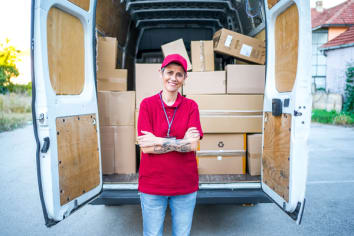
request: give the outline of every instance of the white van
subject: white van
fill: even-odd
[[[113,34],[118,28],[122,54],[118,57],[121,68],[126,68],[129,72],[128,88],[134,91],[134,63],[139,62],[151,62],[155,56],[161,54],[160,45],[180,37],[187,41],[211,39],[214,32],[221,28],[227,28],[253,37],[265,28],[266,36],[266,83],[264,97],[263,128],[263,148],[261,177],[251,178],[247,175],[235,177],[232,181],[224,181],[220,178],[213,181],[200,183],[197,199],[198,204],[229,204],[273,202],[299,224],[304,210],[308,159],[307,139],[309,134],[311,114],[311,21],[309,1],[297,0],[123,0],[32,0],[32,21],[31,42],[32,46],[33,122],[35,137],[37,145],[37,170],[39,191],[46,225],[49,227],[64,219],[76,210],[87,203],[112,205],[127,204],[138,204],[137,177],[130,181],[120,177],[108,179],[102,176],[101,165],[99,121],[98,117],[96,79],[96,35]],[[223,64],[231,63],[232,59],[220,57]],[[96,27],[98,20],[103,26],[104,32]]]

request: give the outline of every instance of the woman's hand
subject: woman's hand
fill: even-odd
[[[200,138],[200,134],[197,128],[195,127],[190,127],[186,132],[184,136],[185,141],[186,140],[193,141],[198,141]]]
[[[162,141],[161,138],[157,137],[153,134],[149,132],[145,131],[140,131],[145,135],[140,136],[139,135],[137,139],[138,141],[138,145],[139,143],[140,147],[151,147],[155,145],[162,145]]]

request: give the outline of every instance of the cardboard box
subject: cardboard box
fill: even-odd
[[[235,111],[235,112],[239,111],[243,111],[256,112],[259,114],[261,114],[263,110],[264,95],[187,95],[186,97],[191,99],[195,101],[198,105],[199,110],[218,111],[222,110]]]
[[[265,64],[266,52],[265,45],[264,41],[234,32],[223,28],[216,32],[213,37],[214,51],[218,53],[227,55],[242,59],[253,62],[259,64]]]
[[[117,69],[113,76],[108,78],[98,78],[97,81],[97,90],[100,91],[126,91],[127,89],[127,70],[123,69]]]
[[[225,94],[226,92],[226,72],[224,71],[214,71],[210,72],[190,72],[188,73],[188,77],[185,81],[185,83],[183,87],[183,93],[184,95],[195,94]]]
[[[135,64],[135,76],[136,98],[136,109],[140,109],[140,104],[143,99],[154,95],[161,91],[163,88],[162,79],[160,78],[160,74],[159,70],[161,66],[161,64],[137,64],[139,63]],[[182,93],[182,89],[180,89],[179,92]]]
[[[187,62],[187,69],[189,72],[192,68],[192,65],[190,61],[189,57],[184,44],[183,39],[179,39],[172,42],[162,45],[161,47],[164,57],[165,57],[170,54],[179,54],[185,58]]]
[[[100,121],[101,126],[134,126],[135,120],[134,116],[135,114],[135,91],[114,92],[104,91],[99,91],[98,94],[98,106]]]
[[[134,126],[102,126],[100,130],[101,138],[101,147],[102,169],[103,174],[131,174],[136,173],[136,156],[135,143]]]
[[[198,168],[199,174],[246,174],[246,134],[205,134],[203,138],[200,142],[200,151],[197,152],[198,160]]]
[[[262,132],[263,112],[263,95],[187,95],[187,97],[195,101],[198,105],[200,113],[200,119],[202,127],[204,133],[257,133]]]
[[[264,94],[265,84],[265,66],[261,65],[226,65],[227,87],[227,94]]]
[[[98,77],[102,77],[99,75],[107,71],[116,69],[117,56],[118,52],[118,42],[116,38],[112,37],[98,37],[97,61],[98,68],[99,68],[98,72]]]
[[[99,91],[127,91],[127,75],[128,71],[125,69],[116,69],[118,49],[118,43],[116,38],[108,37],[99,37],[98,41],[97,62],[97,74],[98,82],[97,87]]]
[[[262,144],[262,134],[251,134],[247,135],[247,147],[248,145],[247,154],[248,170],[250,175],[254,176],[255,175],[260,175],[261,173],[261,164]]]
[[[204,133],[257,133],[262,132],[262,119],[263,121],[262,115],[254,115],[250,116],[240,115],[205,115],[201,113],[200,118],[202,129]]]
[[[192,68],[193,72],[197,72],[214,71],[214,58],[213,41],[211,40],[209,41],[191,41],[191,46]]]
[[[163,87],[162,82],[159,71],[161,64],[135,64],[135,76],[136,98],[136,109],[140,109],[140,104],[143,99],[154,95],[160,91],[161,91]]]

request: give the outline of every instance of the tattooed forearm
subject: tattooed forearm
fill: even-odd
[[[185,140],[179,140],[173,139],[175,140],[166,139],[163,143],[162,145],[155,145],[154,148],[154,152],[159,154],[166,153],[173,151],[182,152],[188,152],[193,151],[191,147],[191,143]]]

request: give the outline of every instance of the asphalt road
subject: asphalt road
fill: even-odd
[[[307,189],[307,201],[302,223],[299,227],[274,204],[260,204],[250,207],[227,205],[197,206],[195,211],[191,235],[302,235],[354,235],[354,128],[348,128],[325,125],[313,124],[309,144],[310,148],[309,175]],[[87,205],[69,217],[64,221],[51,228],[45,228],[37,187],[37,180],[35,166],[35,144],[31,125],[27,127],[10,132],[0,133],[0,235],[105,235],[142,235],[141,209],[139,205],[116,206],[111,207]],[[170,217],[168,213],[165,224],[165,235],[171,235],[171,222]]]

